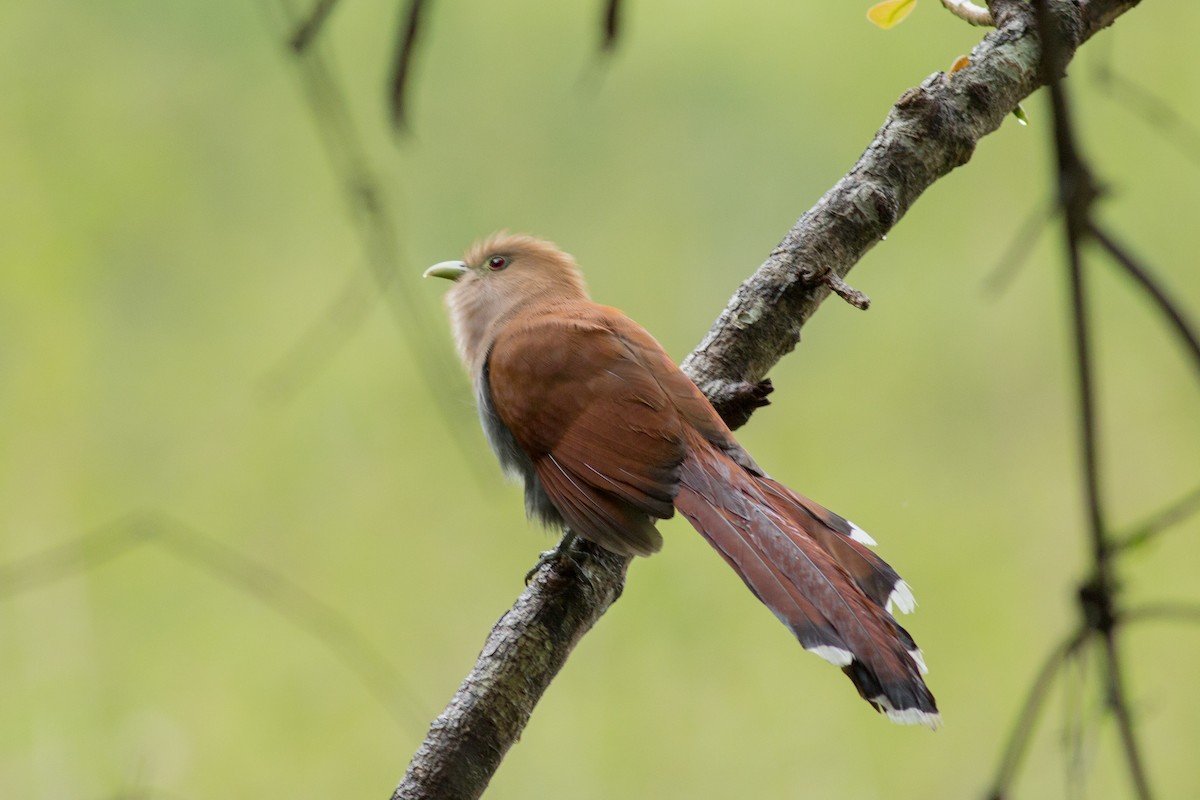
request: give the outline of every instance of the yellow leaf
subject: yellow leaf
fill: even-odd
[[[903,20],[914,8],[916,0],[885,0],[869,8],[867,15],[868,19],[881,28],[886,30],[891,28]]]
[[[970,61],[968,57],[960,55],[953,63],[948,72],[951,75],[960,70],[970,65]]]

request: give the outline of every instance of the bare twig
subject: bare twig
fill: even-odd
[[[1062,641],[1047,657],[1030,688],[1004,750],[997,772],[987,796],[991,800],[1004,800],[1008,795],[1046,699],[1048,691],[1059,671],[1069,659],[1073,657],[1086,642],[1090,631],[1082,625],[1078,630]]]
[[[416,44],[418,40],[425,0],[409,0],[407,12],[402,19],[393,63],[392,76],[390,88],[390,106],[393,125],[396,130],[404,130],[406,126],[406,106],[407,88],[410,82],[409,77]]]
[[[1113,565],[1113,554],[1102,504],[1095,390],[1088,303],[1081,252],[1082,242],[1095,230],[1090,211],[1099,193],[1090,171],[1080,156],[1062,80],[1070,48],[1078,33],[1061,4],[1052,6],[1049,0],[1035,0],[1034,5],[1042,47],[1042,74],[1047,82],[1054,123],[1054,142],[1058,168],[1059,197],[1064,215],[1070,306],[1077,375],[1084,492],[1093,560],[1093,577],[1079,592],[1087,629],[1094,632],[1103,640],[1107,703],[1116,720],[1126,762],[1137,797],[1149,800],[1151,793],[1131,715],[1117,643],[1116,604],[1118,590]]]
[[[143,523],[142,514],[129,514],[113,522],[99,526],[65,543],[51,546],[20,559],[0,565],[0,598],[18,594],[51,584],[80,572],[97,567],[136,549],[157,535],[159,530]]]
[[[284,405],[295,397],[313,377],[321,372],[361,328],[361,323],[378,304],[379,296],[374,280],[366,267],[359,267],[351,273],[318,318],[297,336],[284,355],[278,358],[256,381],[256,389],[264,400],[271,404]]]
[[[1103,712],[1089,705],[1091,696],[1088,691],[1091,648],[1087,647],[1085,642],[1085,646],[1079,648],[1074,657],[1066,662],[1061,682],[1063,698],[1062,705],[1063,724],[1062,731],[1066,785],[1065,797],[1071,800],[1086,800],[1086,786],[1088,775],[1088,763],[1087,744],[1092,731],[1088,721],[1096,721]],[[1089,709],[1093,712],[1089,718]]]
[[[1098,226],[1092,221],[1088,222],[1088,233],[1151,298],[1159,310],[1171,324],[1176,335],[1181,341],[1191,358],[1198,377],[1200,377],[1200,339],[1187,321],[1178,305],[1157,282],[1150,274],[1148,270],[1132,257],[1126,249],[1118,244],[1113,236]]]
[[[1044,43],[1043,70],[1048,82],[1054,122],[1055,149],[1058,162],[1059,201],[1064,216],[1072,332],[1077,372],[1080,433],[1083,461],[1084,492],[1094,559],[1098,568],[1106,569],[1108,559],[1105,524],[1100,491],[1094,384],[1087,301],[1080,244],[1088,229],[1092,205],[1099,194],[1091,173],[1078,154],[1065,94],[1059,77],[1065,68],[1059,44],[1063,36],[1053,18],[1047,0],[1035,0],[1040,34]]]
[[[1178,621],[1200,623],[1200,605],[1190,604],[1175,604],[1162,603],[1158,604],[1146,605],[1122,611],[1119,618],[1122,623],[1129,623],[1158,620]]]
[[[360,632],[346,616],[274,568],[224,544],[176,518],[154,509],[133,512],[62,543],[0,567],[0,598],[39,588],[100,566],[150,544],[217,579],[241,593],[252,596],[307,633],[353,674],[397,722],[407,727],[428,717],[388,658]]]
[[[1200,510],[1200,485],[1188,494],[1166,508],[1156,513],[1146,520],[1132,527],[1131,531],[1115,545],[1121,549],[1130,549],[1141,545],[1189,517]]]
[[[308,16],[302,19],[301,23],[297,26],[289,41],[290,46],[298,53],[304,52],[322,29],[338,1],[339,0],[316,0]]]
[[[460,385],[463,379],[450,357],[443,339],[429,334],[443,325],[434,325],[426,305],[414,300],[414,292],[406,291],[418,277],[417,269],[405,269],[398,224],[402,218],[363,145],[343,93],[318,44],[293,61],[298,64],[300,83],[335,176],[341,181],[345,199],[360,238],[374,291],[356,275],[352,275],[320,320],[265,377],[263,384],[272,400],[288,399],[334,353],[339,342],[324,338],[331,325],[341,326],[343,341],[360,324],[377,297],[382,298],[426,383],[438,397],[449,394],[446,387]],[[467,418],[465,408],[440,403],[436,406],[445,426],[461,454],[465,469],[484,486],[493,482],[481,480],[480,460],[476,456],[476,441],[469,439],[475,420]],[[282,25],[289,30],[295,23],[288,2],[263,1],[264,8],[282,13]],[[464,416],[458,419],[451,418],[458,408]]]
[[[1155,94],[1120,72],[1113,69],[1109,59],[1097,59],[1093,74],[1096,82],[1115,101],[1123,104],[1156,131],[1182,155],[1194,164],[1200,165],[1200,129],[1184,117],[1173,104]]]
[[[996,296],[1004,291],[1015,276],[1027,255],[1035,245],[1042,233],[1053,220],[1058,210],[1058,204],[1044,201],[1034,206],[1022,222],[985,280],[985,292]]]
[[[1125,688],[1122,663],[1117,647],[1116,636],[1112,632],[1102,637],[1107,673],[1106,689],[1108,705],[1115,717],[1134,791],[1140,800],[1149,800],[1152,795],[1133,721],[1129,703]]]
[[[604,12],[602,24],[602,37],[601,50],[608,51],[615,49],[621,30],[622,5],[621,0],[604,0]]]
[[[868,310],[871,300],[862,292],[848,285],[843,278],[832,272],[824,275],[822,279],[830,290],[852,306],[861,310]]]

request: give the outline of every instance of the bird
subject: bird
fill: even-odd
[[[474,243],[460,260],[437,262],[423,274],[454,281],[445,296],[457,350],[472,382],[482,427],[505,472],[523,481],[527,516],[625,556],[650,556],[664,544],[655,524],[679,511],[807,650],[841,668],[865,700],[895,723],[939,727],[942,718],[923,676],[927,671],[922,652],[892,614],[893,607],[908,614],[916,605],[909,585],[871,549],[876,543],[862,528],[771,478],[738,442],[706,397],[646,330],[615,308],[592,302],[576,260],[551,242],[531,235],[499,232]]]

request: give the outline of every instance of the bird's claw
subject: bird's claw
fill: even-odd
[[[578,567],[579,565],[574,555],[570,550],[571,545],[574,541],[575,535],[568,530],[555,548],[540,553],[538,561],[525,575],[525,586],[529,585],[535,575],[546,565],[558,566],[567,563],[574,567]]]

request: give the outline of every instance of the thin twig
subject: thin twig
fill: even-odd
[[[419,274],[415,268],[401,271],[404,262],[398,225],[403,219],[366,152],[342,90],[320,46],[314,46],[292,61],[298,65],[299,80],[334,175],[339,179],[362,245],[369,273],[375,284],[376,295],[382,298],[426,384],[435,397],[442,398],[458,394],[464,380],[448,354],[444,338],[432,336],[430,332],[443,330],[443,323],[431,320],[427,304],[416,301],[416,292],[409,290]],[[277,399],[286,391],[295,392],[333,353],[337,343],[322,347],[317,330],[309,330],[267,376],[265,385]],[[467,406],[438,402],[435,408],[461,455],[464,468],[483,486],[494,486],[494,480],[484,480],[477,440],[471,438],[475,420],[467,420]],[[314,329],[326,327],[332,319],[347,329],[342,340],[348,339],[351,328],[359,326],[373,303],[359,300],[360,277],[351,276]],[[282,25],[289,30],[295,22],[289,2],[264,0],[263,6],[269,13],[274,8],[282,14]]]
[[[1188,120],[1170,103],[1121,73],[1113,70],[1107,57],[1095,61],[1096,66],[1093,72],[1094,80],[1114,101],[1127,106],[1176,149],[1178,153],[1195,164],[1200,166],[1200,129]]]
[[[1124,683],[1123,666],[1117,647],[1115,628],[1103,636],[1105,661],[1107,672],[1107,696],[1109,708],[1115,716],[1127,763],[1137,796],[1143,800],[1149,800],[1152,796],[1140,749]]]
[[[1175,604],[1162,603],[1141,606],[1120,612],[1120,620],[1125,623],[1130,623],[1154,620],[1167,620],[1200,623],[1200,605],[1190,604]]]
[[[1131,532],[1117,542],[1116,549],[1131,549],[1144,544],[1175,525],[1183,521],[1200,510],[1200,485],[1176,502],[1161,510],[1142,522],[1132,527]]]
[[[143,515],[135,513],[85,532],[65,543],[53,545],[25,557],[0,565],[0,598],[19,594],[51,584],[111,561],[137,548],[158,534],[158,528],[143,524]]]
[[[282,406],[292,400],[315,375],[320,374],[349,341],[362,327],[361,323],[378,304],[378,293],[367,268],[361,266],[350,274],[319,317],[295,338],[286,352],[261,374],[256,382],[256,388],[263,400],[270,404]]]
[[[1044,662],[1028,692],[1005,748],[988,796],[989,800],[1003,800],[1011,788],[1021,761],[1029,744],[1049,689],[1058,673],[1069,658],[1073,657],[1088,639],[1090,632],[1086,625],[1081,627],[1054,648]]]
[[[154,510],[137,511],[11,563],[0,565],[0,597],[15,595],[63,580],[107,563],[150,543],[186,564],[197,568],[242,593],[253,597],[311,636],[362,683],[394,720],[406,728],[427,718],[425,710],[393,664],[345,615],[267,563],[256,560],[168,514]]]
[[[1066,794],[1068,799],[1081,800],[1086,796],[1087,768],[1087,758],[1086,754],[1089,730],[1089,720],[1088,715],[1090,648],[1083,646],[1077,650],[1077,656],[1066,663],[1062,680],[1063,694],[1063,745],[1065,754]]]
[[[850,286],[836,272],[828,272],[821,278],[833,292],[850,305],[860,310],[867,310],[870,305],[870,299],[865,293]]]
[[[1071,192],[1070,184],[1075,183],[1077,195],[1064,197],[1067,235],[1069,294],[1077,383],[1084,490],[1089,530],[1096,568],[1104,573],[1106,592],[1112,588],[1107,579],[1108,548],[1099,481],[1099,456],[1095,393],[1088,306],[1080,246],[1080,236],[1086,225],[1091,199],[1087,194],[1090,189],[1090,175],[1076,158],[1073,148],[1060,152],[1060,168],[1066,192]],[[1062,101],[1062,94],[1053,92],[1053,85],[1051,95]]]
[[[162,545],[185,561],[201,567],[209,574],[241,592],[254,597],[312,636],[349,669],[395,720],[408,730],[416,721],[428,718],[423,703],[416,701],[416,693],[407,688],[403,677],[386,656],[356,626],[347,616],[265,562],[255,560],[176,518],[156,512],[145,523],[157,527]],[[398,702],[398,695],[404,697],[403,710]]]
[[[289,40],[290,47],[297,53],[303,53],[314,40],[322,28],[339,0],[316,0],[308,16],[304,18],[296,28]]]
[[[994,296],[1001,294],[1009,285],[1044,231],[1058,214],[1059,206],[1049,199],[1035,205],[1022,222],[984,281],[984,291]]]
[[[601,50],[606,51],[612,51],[615,47],[621,32],[622,5],[620,0],[605,0],[604,13],[602,24],[602,37]]]
[[[402,19],[393,64],[389,98],[393,126],[398,132],[407,128],[406,113],[406,100],[413,57],[418,40],[425,0],[410,0],[407,12]]]
[[[1118,244],[1112,236],[1092,221],[1089,221],[1088,233],[1151,298],[1160,311],[1167,317],[1175,333],[1183,344],[1192,360],[1198,376],[1200,376],[1200,338],[1192,328],[1178,306],[1170,296],[1138,261],[1132,257],[1126,249]]]
[[[1093,578],[1081,591],[1081,600],[1089,628],[1096,631],[1104,641],[1107,703],[1116,720],[1133,787],[1140,800],[1148,800],[1152,797],[1129,706],[1116,639],[1115,609],[1117,589],[1099,483],[1100,470],[1094,375],[1090,337],[1089,312],[1081,253],[1081,242],[1092,232],[1091,211],[1098,192],[1090,172],[1079,154],[1061,76],[1067,61],[1063,37],[1074,34],[1055,17],[1048,0],[1035,0],[1034,4],[1042,47],[1042,73],[1047,81],[1054,122],[1054,140],[1058,166],[1059,195],[1064,214],[1071,317],[1076,362],[1084,491],[1093,558]]]

